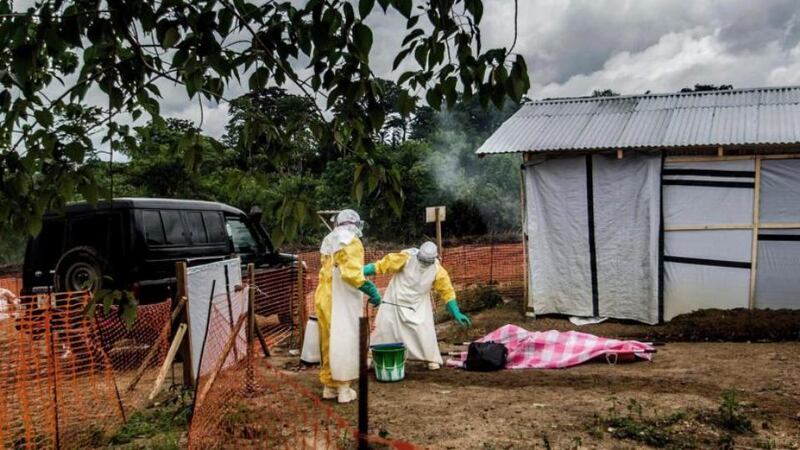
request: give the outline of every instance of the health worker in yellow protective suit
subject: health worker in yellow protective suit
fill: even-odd
[[[445,302],[447,308],[458,323],[467,327],[471,326],[471,320],[459,310],[454,290],[447,272],[438,260],[437,246],[432,242],[426,242],[418,249],[409,249],[396,253],[390,253],[380,260],[364,267],[364,275],[385,274],[394,274],[384,294],[383,301],[377,315],[375,329],[371,337],[371,345],[401,342],[405,344],[408,358],[427,362],[430,370],[440,369],[442,362],[435,333],[433,303],[431,299],[431,291],[435,292],[439,300]]]
[[[321,245],[321,266],[318,286],[315,293],[315,308],[319,327],[321,360],[320,379],[323,385],[323,399],[338,399],[338,403],[345,403],[355,400],[357,396],[356,391],[350,388],[350,382],[359,377],[359,321],[363,307],[363,293],[368,295],[370,303],[377,306],[382,301],[377,287],[363,276],[364,250],[360,239],[362,223],[357,212],[348,209],[339,212],[335,220],[335,227],[324,239]]]

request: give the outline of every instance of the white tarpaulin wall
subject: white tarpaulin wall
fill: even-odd
[[[747,308],[749,303],[752,229],[668,231],[675,228],[697,226],[749,226],[753,221],[753,201],[755,166],[752,160],[710,162],[666,163],[663,172],[664,225],[666,229],[664,253],[664,319],[669,320],[677,315],[703,308]]]
[[[538,160],[528,163],[525,172],[526,202],[526,225],[528,238],[530,305],[537,314],[554,313],[581,316],[601,316],[655,323],[659,320],[659,283],[660,177],[661,158],[657,155],[633,155],[620,160],[603,155]]]
[[[785,308],[800,309],[800,228],[788,229],[762,229],[758,232],[758,258],[755,294],[755,307],[760,308],[769,308],[774,309]],[[789,226],[800,223],[800,159],[780,159],[761,161],[760,224],[764,226],[772,225]]]
[[[209,309],[213,286],[215,299],[226,294],[226,288],[231,297],[231,303],[232,317],[226,307],[221,311],[227,321],[236,323],[247,310],[247,295],[236,295],[235,287],[242,284],[241,262],[239,258],[227,260],[187,268],[187,289],[188,297],[187,310],[189,315],[192,373],[196,379],[203,374],[199,373],[201,360],[209,319]],[[246,327],[242,326],[240,330],[240,337],[237,341],[237,355],[246,355]]]

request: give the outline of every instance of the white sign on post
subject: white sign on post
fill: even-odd
[[[438,211],[438,221],[443,222],[445,221],[446,211],[446,206],[436,206],[434,207],[426,207],[426,223],[432,223],[437,221],[437,209]]]

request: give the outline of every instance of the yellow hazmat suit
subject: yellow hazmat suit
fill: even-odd
[[[351,302],[354,298],[334,298],[333,292],[334,276],[338,276],[342,282],[355,290],[362,286],[366,280],[363,274],[364,250],[361,240],[353,233],[340,233],[336,236],[337,228],[325,238],[329,245],[327,249],[324,240],[321,252],[321,266],[318,285],[315,294],[315,307],[320,335],[320,352],[321,356],[320,379],[323,385],[332,388],[348,385],[352,379],[342,380],[335,380],[332,375],[330,355],[331,320],[332,316],[333,302]],[[358,325],[357,320],[354,326],[356,335],[358,331]],[[360,291],[357,298],[361,298]],[[356,345],[355,352],[359,351]],[[362,304],[357,305],[361,308]]]
[[[434,281],[431,288],[440,302],[447,302],[456,298],[456,294],[447,271],[441,264],[437,264],[437,269]],[[398,253],[390,253],[375,263],[375,270],[377,274],[394,274],[402,271],[411,255],[408,251]]]

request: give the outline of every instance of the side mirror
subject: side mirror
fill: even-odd
[[[254,223],[260,223],[262,218],[263,213],[260,207],[256,206],[253,206],[250,211],[248,215],[249,219]]]

